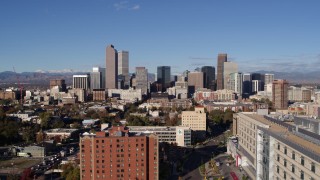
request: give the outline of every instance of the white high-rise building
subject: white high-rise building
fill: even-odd
[[[230,82],[230,74],[233,73],[237,73],[238,71],[238,64],[234,62],[224,62],[223,68],[224,88],[225,89],[230,89],[230,87],[228,87],[228,86]]]
[[[274,80],[274,74],[265,74],[265,83],[264,84],[266,85],[272,83]]]
[[[239,72],[240,73],[231,73],[230,76],[230,83],[229,81],[230,90],[232,90],[240,96],[242,96],[243,90],[243,74]]]
[[[90,74],[90,88],[93,89],[100,89],[105,88],[105,68],[95,67],[93,67],[93,69],[91,73]]]
[[[135,81],[136,79],[136,84],[135,88],[137,89],[141,89],[142,93],[146,95],[148,92],[148,70],[144,67],[136,67],[136,74]]]

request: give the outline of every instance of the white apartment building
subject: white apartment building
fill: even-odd
[[[108,89],[108,97],[118,97],[123,100],[133,101],[142,100],[142,90],[140,89],[125,89],[127,90],[121,89]]]
[[[186,147],[191,146],[191,129],[190,127],[176,126],[162,127],[164,126],[128,126],[130,134],[131,133],[137,133],[150,134],[154,134],[158,136],[159,142],[165,142],[171,144],[176,144],[177,146]]]
[[[264,180],[297,179],[302,179],[311,180],[320,179],[320,146],[319,135],[307,133],[298,130],[294,125],[272,118],[269,116],[262,116],[252,113],[238,113],[234,119],[234,135],[238,137],[238,149],[237,151],[239,159],[237,161],[252,179]]]

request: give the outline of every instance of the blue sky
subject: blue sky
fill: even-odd
[[[124,1],[110,0],[0,0],[0,71],[12,70],[13,65],[18,72],[42,70],[54,70],[71,69],[84,71],[89,70],[95,65],[105,66],[105,49],[108,44],[113,44],[117,50],[128,50],[130,54],[130,71],[133,72],[135,66],[146,66],[150,72],[156,72],[156,66],[163,65],[171,65],[173,74],[180,73],[187,69],[191,70],[204,65],[216,66],[216,58],[218,53],[228,53],[230,60],[238,63],[241,71],[269,70],[282,71],[300,71],[304,72],[320,70],[320,1],[270,0],[266,1],[242,0],[201,0],[197,1],[169,0],[160,1],[150,0],[130,0]]]

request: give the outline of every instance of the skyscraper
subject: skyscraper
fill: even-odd
[[[215,88],[215,68],[212,66],[204,66],[201,68],[201,72],[205,73],[204,74],[204,87],[208,89],[214,90]]]
[[[158,66],[157,69],[157,80],[158,84],[162,85],[161,86],[162,92],[165,92],[168,87],[170,87],[171,77],[171,70],[170,66]]]
[[[224,71],[223,73],[224,69],[224,62],[227,62],[227,54],[218,54],[217,67],[217,90],[224,89]]]
[[[105,88],[104,83],[105,85],[105,78],[104,80],[105,74],[105,68],[95,67],[93,67],[93,69],[91,73],[90,74],[90,85],[91,89],[98,89]]]
[[[148,92],[148,70],[144,67],[136,67],[136,78],[135,76],[136,82],[136,89],[141,89],[142,93],[146,95]]]
[[[265,85],[271,83],[273,83],[274,79],[274,74],[265,74],[264,77],[265,75],[264,81],[265,79]]]
[[[230,89],[228,90],[232,89],[230,87],[230,74],[233,73],[237,73],[238,71],[238,67],[237,63],[231,62],[224,62],[223,73],[223,79],[224,89]]]
[[[239,72],[240,73],[231,73],[230,76],[230,90],[232,90],[240,96],[242,96],[243,90],[243,74]]]
[[[272,101],[275,109],[287,109],[288,107],[288,82],[285,80],[279,79],[281,80],[275,80],[273,81],[272,92]]]
[[[128,87],[130,83],[129,74],[129,52],[127,51],[119,51],[118,54],[118,75],[123,75],[124,77],[124,85]]]
[[[88,74],[86,75],[73,75],[73,89],[83,89],[87,90],[90,89],[90,75]]]
[[[251,75],[250,73],[244,73],[243,76],[243,92],[242,97],[245,98],[249,98],[249,96],[250,96],[252,92],[252,88]]]
[[[117,89],[118,85],[118,54],[116,48],[115,50],[113,45],[109,45],[106,49],[106,89]]]
[[[195,92],[197,89],[205,87],[204,86],[204,73],[202,72],[191,72],[189,73],[188,74],[188,89],[189,89],[191,94]]]

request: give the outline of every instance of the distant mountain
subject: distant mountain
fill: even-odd
[[[319,84],[320,82],[320,71],[306,72],[284,72],[266,71],[257,71],[257,73],[262,73],[264,74],[268,73],[273,74],[275,75],[275,79],[285,79],[289,81],[289,83],[303,83],[301,84],[315,83]]]

